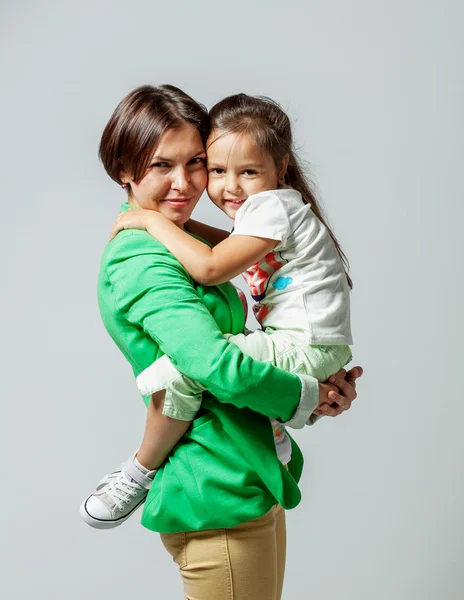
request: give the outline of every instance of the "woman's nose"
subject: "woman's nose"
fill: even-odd
[[[181,192],[185,192],[189,189],[190,183],[190,175],[187,169],[183,167],[179,167],[179,168],[175,170],[173,179],[172,184],[173,189],[175,189]]]

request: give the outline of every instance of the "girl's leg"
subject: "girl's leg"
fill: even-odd
[[[225,335],[229,342],[238,346],[244,353],[261,362],[270,362],[282,369],[292,373],[310,375],[322,383],[351,360],[351,352],[349,346],[310,345],[307,333],[295,331],[269,329],[265,331],[257,330],[249,334]],[[167,356],[163,356],[142,372],[137,379],[139,389],[143,395],[165,388],[166,392],[163,415],[175,419],[185,420],[193,418],[201,403],[201,395],[204,387],[179,372]],[[312,413],[307,424],[314,424],[320,417]]]
[[[290,372],[295,372],[307,374],[323,382],[351,360],[351,352],[349,347],[345,345],[334,346],[324,345],[311,345],[305,333],[286,330],[269,330],[265,331],[257,330],[249,334],[225,335],[228,341],[235,344],[245,353],[257,360],[264,362],[271,362],[276,366]]]
[[[323,346],[311,345],[307,334],[301,331],[269,330],[257,330],[247,334],[225,335],[228,341],[236,345],[247,355],[262,362],[270,362],[282,369],[292,373],[309,375],[321,382],[326,381],[330,375],[334,374],[352,358],[349,346]],[[163,356],[142,372],[137,379],[139,390],[145,395],[161,389],[166,389],[166,394],[163,415],[182,420],[191,419],[201,405],[201,395],[204,387],[179,372],[167,356]],[[307,424],[313,424],[319,417],[313,414]]]
[[[161,534],[162,542],[179,567],[184,586],[186,600],[280,600],[285,556],[281,549],[285,547],[285,530],[282,526],[282,516],[278,507],[274,507],[263,516],[233,528],[171,534]]]
[[[153,470],[159,467],[164,461],[169,453],[191,425],[191,421],[182,421],[163,415],[164,399],[164,392],[158,392],[152,396],[151,400],[148,405],[145,431],[142,443],[137,453],[136,457],[139,463],[148,470]]]
[[[190,426],[191,421],[182,421],[168,417],[162,414],[164,403],[164,391],[153,395],[148,405],[145,433],[142,444],[136,456],[130,458],[116,471],[107,475],[101,480],[94,493],[87,497],[80,507],[80,513],[85,522],[94,527],[102,529],[113,528],[120,525],[132,515],[144,502],[152,483],[157,469],[164,461],[169,453]]]

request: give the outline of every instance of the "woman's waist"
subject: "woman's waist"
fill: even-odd
[[[300,499],[300,493],[294,478],[287,472],[277,459],[272,432],[268,418],[244,409],[240,409],[206,399],[208,406],[202,409],[200,416],[193,421],[192,426],[175,448],[157,474],[145,505],[142,522],[149,529],[164,532],[198,530],[233,526],[259,516],[277,502],[288,508],[296,506]],[[302,455],[295,445],[296,459]]]

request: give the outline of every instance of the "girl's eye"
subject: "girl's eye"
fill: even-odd
[[[255,175],[256,175],[257,172],[255,170],[251,169],[248,169],[244,171],[243,172],[244,175],[250,175],[248,176]]]
[[[210,173],[212,173],[216,175],[220,175],[224,174],[224,169],[219,168],[215,168],[210,170]]]

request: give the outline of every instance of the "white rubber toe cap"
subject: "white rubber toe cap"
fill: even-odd
[[[109,520],[113,519],[113,517],[109,510],[98,498],[94,496],[90,496],[85,503],[85,509],[90,516],[96,519],[101,520]]]
[[[89,496],[80,506],[80,516],[89,526],[99,529],[110,529],[119,525],[125,520],[115,521],[108,510],[103,503],[93,496]]]

